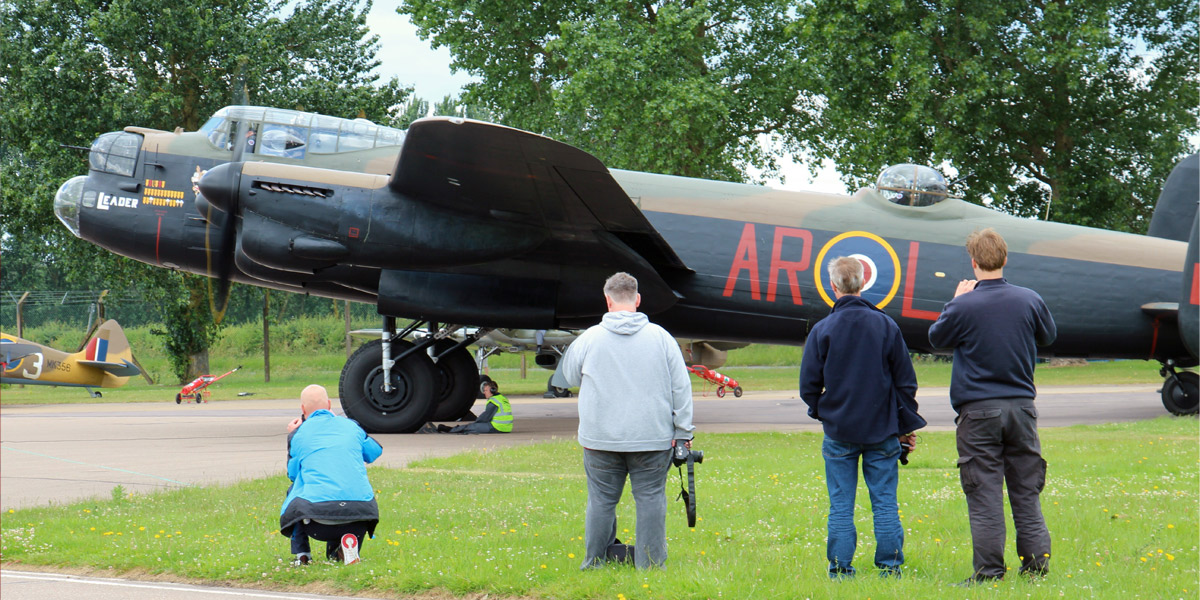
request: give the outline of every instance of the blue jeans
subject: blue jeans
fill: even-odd
[[[585,556],[581,569],[601,567],[606,561],[606,551],[616,538],[617,527],[616,508],[628,478],[636,506],[636,518],[634,564],[639,569],[663,566],[667,558],[667,546],[665,536],[665,523],[667,502],[665,488],[672,455],[672,450],[637,452],[615,452],[584,449],[584,465],[587,478],[588,493],[585,523]]]
[[[822,450],[826,468],[826,476],[830,502],[828,525],[827,554],[830,576],[854,575],[852,562],[857,542],[857,534],[854,522],[854,508],[859,457],[862,456],[862,471],[870,495],[876,541],[875,565],[887,573],[897,572],[904,561],[902,549],[904,534],[898,514],[896,494],[898,482],[898,460],[901,449],[898,438],[890,437],[876,444],[857,444],[840,442],[825,436]]]

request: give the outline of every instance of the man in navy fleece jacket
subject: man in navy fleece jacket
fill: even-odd
[[[963,280],[928,334],[933,347],[953,350],[954,358],[950,394],[951,402],[958,415],[956,433],[961,484],[967,500],[973,543],[973,574],[964,584],[1003,579],[1006,571],[1004,560],[1005,535],[1003,493],[1006,484],[1015,528],[1021,575],[1041,576],[1047,573],[1052,542],[1040,507],[1040,493],[1045,485],[1046,463],[1041,456],[1034,399],[1036,394],[1033,378],[1037,347],[1051,344],[1057,335],[1054,320],[1042,298],[1033,290],[1008,284],[1002,273],[1007,261],[1007,245],[1001,236],[990,228],[970,234],[966,246],[977,280]]]
[[[898,403],[903,402],[915,413],[917,382],[909,354],[896,322],[859,295],[863,284],[863,266],[857,258],[841,257],[828,264],[830,278],[837,299],[830,315],[815,325],[806,342],[800,372],[800,396],[810,408],[808,414],[822,422],[825,434],[822,450],[830,502],[827,545],[828,568],[831,579],[854,576],[852,562],[857,536],[853,518],[859,456],[871,500],[876,543],[875,564],[883,575],[898,575],[903,561],[903,529],[899,520],[896,493],[898,482],[898,459],[901,453],[900,434],[898,422]]]

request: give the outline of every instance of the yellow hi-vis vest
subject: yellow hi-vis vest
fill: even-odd
[[[494,403],[497,407],[497,411],[491,420],[491,424],[497,431],[505,433],[511,432],[513,427],[513,416],[509,400],[504,396],[500,394],[496,394],[489,399],[489,403]]]

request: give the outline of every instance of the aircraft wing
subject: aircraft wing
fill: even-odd
[[[126,359],[119,363],[114,362],[83,360],[77,360],[78,364],[85,365],[101,369],[115,376],[122,377],[138,376],[141,372],[139,368]]]
[[[558,231],[583,229],[602,230],[611,235],[609,243],[624,244],[661,274],[666,270],[689,270],[675,252],[639,210],[600,160],[581,150],[546,137],[503,126],[470,120],[436,117],[416,121],[410,127],[389,186],[411,198],[440,205],[461,214],[469,214]]]

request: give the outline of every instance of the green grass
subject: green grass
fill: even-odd
[[[110,576],[125,573],[267,588],[394,596],[428,591],[542,598],[798,598],[803,597],[1196,598],[1198,588],[1198,420],[1165,417],[1146,422],[1042,430],[1043,448],[1050,467],[1043,505],[1053,542],[1052,574],[1040,583],[1014,577],[993,589],[964,591],[949,586],[970,574],[971,546],[965,506],[957,479],[953,432],[927,432],[910,464],[901,468],[900,500],[906,532],[906,576],[900,581],[880,581],[869,566],[873,547],[868,496],[861,483],[855,519],[859,529],[858,580],[833,584],[824,575],[826,497],[818,433],[700,435],[696,445],[707,453],[705,462],[697,467],[700,521],[694,530],[687,529],[681,503],[671,501],[668,519],[669,562],[665,571],[640,572],[626,567],[580,573],[585,488],[578,445],[563,441],[421,461],[403,469],[370,468],[383,515],[376,539],[365,543],[362,564],[348,568],[319,561],[306,569],[289,567],[288,541],[277,533],[278,507],[288,484],[283,475],[224,487],[192,488],[149,495],[121,494],[66,506],[17,510],[1,515],[3,565],[92,569]],[[633,506],[628,496],[619,508],[620,537],[632,538]],[[1017,565],[1010,524],[1007,563]],[[667,491],[673,500],[678,479],[672,472]]]

